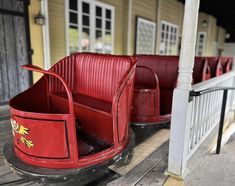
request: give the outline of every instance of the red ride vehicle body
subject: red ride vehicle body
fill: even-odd
[[[231,71],[232,70],[233,58],[231,57],[220,57],[220,61],[223,71],[223,73],[226,73]]]
[[[193,84],[199,83],[203,81],[205,81],[211,78],[211,71],[207,61],[204,57],[195,57],[194,63],[193,74]]]
[[[211,73],[211,77],[215,77],[219,76],[223,74],[223,70],[219,57],[206,57],[205,59],[207,60],[208,64],[210,67]]]
[[[117,56],[86,53],[76,53],[63,59],[54,65],[51,69],[47,71],[32,65],[25,65],[23,68],[44,74],[42,78],[29,89],[13,98],[10,102],[11,122],[13,129],[13,136],[14,152],[19,159],[28,164],[40,167],[57,169],[82,168],[96,165],[112,158],[121,153],[127,146],[130,140],[128,123],[129,119],[133,88],[133,82],[135,71],[135,61],[131,58]]]
[[[131,121],[133,125],[140,126],[151,126],[156,124],[160,124],[169,123],[171,118],[171,108],[172,104],[173,92],[174,88],[175,88],[178,75],[179,56],[169,56],[147,55],[136,55],[137,63],[136,75],[134,87],[134,93],[132,109]],[[196,57],[195,61],[193,77],[194,83],[197,83],[211,78],[210,69],[207,63],[204,59],[200,57]]]

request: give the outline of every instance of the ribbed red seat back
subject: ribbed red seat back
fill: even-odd
[[[124,75],[130,68],[133,63],[131,58],[109,55],[100,54],[84,53],[77,53],[63,59],[58,63],[50,69],[60,74],[68,83],[72,91],[78,93],[93,97],[99,99],[112,102],[114,94],[119,82],[120,82]],[[51,81],[51,91],[55,92],[63,90],[63,87],[59,85],[58,81],[54,80],[55,81]]]
[[[206,57],[206,59],[208,63],[209,67],[210,65],[211,75],[213,77],[215,77],[219,70],[220,70],[221,66],[220,62],[218,57]]]
[[[75,69],[76,62],[75,64],[76,58],[75,54],[70,56],[66,57],[61,60],[53,66],[50,70],[51,71],[58,73],[60,76],[64,78],[72,91],[76,90],[75,89],[75,76],[76,74]],[[56,78],[52,76],[50,76],[48,77],[49,81],[49,92],[52,93],[59,94],[64,93],[66,96],[65,92],[65,89],[61,82]]]
[[[224,74],[225,73],[231,71],[232,67],[233,58],[231,57],[220,57],[220,62],[223,69]]]
[[[203,72],[207,72],[206,71],[205,67],[206,69],[208,65],[206,60],[204,59],[206,58],[200,57],[195,57],[195,59],[193,71],[193,83],[195,84],[200,82],[204,80],[202,80],[203,74]]]
[[[179,56],[167,56],[147,55],[137,55],[137,65],[144,66],[146,66],[152,69],[157,74],[159,81],[160,88],[173,88],[175,87],[178,75]],[[142,77],[148,79],[153,78],[151,77],[144,77],[144,76]],[[151,76],[151,74],[148,75]]]
[[[144,68],[136,68],[135,83],[135,87],[143,87],[153,89],[151,88],[156,88],[156,81],[154,77],[154,74],[152,73],[148,70]]]
[[[145,66],[151,68],[157,75],[159,81],[160,93],[160,114],[162,115],[171,113],[171,109],[173,93],[173,89],[175,88],[177,80],[178,75],[179,57],[177,56],[167,56],[147,55],[137,55],[137,66]],[[146,73],[141,75],[144,81],[146,81],[152,78],[152,74],[148,73],[146,78]]]

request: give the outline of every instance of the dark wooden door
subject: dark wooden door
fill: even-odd
[[[13,0],[0,0],[0,105],[6,103],[12,97],[19,93],[28,88],[31,82],[31,74],[27,71],[22,69],[21,65],[31,63],[31,58],[29,50],[30,48],[28,21],[28,6],[27,1]]]

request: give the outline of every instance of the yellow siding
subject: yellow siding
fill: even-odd
[[[184,4],[183,3],[179,3],[179,35],[182,36],[183,21],[184,15]]]
[[[225,35],[226,33],[225,29],[221,28],[223,27],[218,27],[218,32],[217,43],[218,49],[224,49]]]
[[[215,55],[214,52],[214,42],[217,42],[217,33],[218,32],[217,27],[217,22],[216,18],[212,16],[205,13],[200,12],[199,14],[198,29],[199,32],[206,32],[206,43],[204,53],[205,56],[211,56]],[[208,25],[205,27],[202,26],[203,21],[207,21]],[[217,47],[218,47],[218,43],[217,43]]]
[[[59,61],[62,58],[66,55],[66,46],[65,27],[65,5],[64,0],[50,0],[48,1],[49,21],[49,25],[50,43],[51,61],[52,65]]]
[[[155,0],[148,0],[147,2],[142,0],[133,0],[132,5],[132,10],[131,27],[131,47],[130,49],[131,53],[134,53],[135,47],[135,35],[136,21],[136,17],[138,16],[147,19],[151,21],[156,22],[157,8],[157,1]]]
[[[31,42],[31,48],[33,49],[34,53],[32,56],[32,64],[36,65],[43,68],[43,43],[42,28],[41,26],[34,23],[34,17],[39,13],[40,9],[40,1],[36,0],[31,0],[31,2],[29,8],[29,18]],[[36,82],[41,76],[41,74],[37,73],[33,73],[33,81]]]
[[[176,0],[161,0],[161,15],[160,13],[161,20],[162,20],[175,24],[179,26],[179,29],[181,29],[182,23],[182,18],[183,4]]]
[[[114,41],[114,53],[120,55],[124,53],[123,51],[124,43],[124,33],[127,33],[125,32],[124,31],[124,16],[127,16],[127,12],[125,12],[124,7],[124,2],[128,2],[128,0],[99,0],[99,1],[107,4],[110,5],[114,6],[115,12],[115,19],[114,32],[115,36]]]
[[[124,8],[123,19],[123,26],[122,24],[123,30],[123,54],[127,55],[128,53],[128,25],[129,9],[129,0],[124,0],[124,5],[122,6],[124,6],[123,10]]]
[[[177,0],[160,0],[160,16],[159,20],[162,21],[166,21],[173,24],[177,25],[179,29],[179,36],[181,36],[182,28],[183,24],[184,6],[182,3]],[[160,39],[158,39],[157,48],[157,54],[159,50]],[[160,22],[158,25],[158,33],[160,33],[161,29],[160,26]],[[158,37],[161,37],[160,34],[158,34]]]
[[[208,31],[208,26],[206,27],[204,27],[203,28],[202,23],[204,20],[208,22],[209,25],[209,15],[205,13],[200,12],[199,14],[198,23],[198,31],[205,32],[207,33]]]
[[[212,17],[214,16],[209,16],[208,30],[207,39],[206,55],[208,56],[212,56],[215,55],[213,49],[214,51],[213,46],[213,45],[216,40],[217,33],[217,29],[216,18]]]

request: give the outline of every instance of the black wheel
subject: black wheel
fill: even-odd
[[[126,153],[125,154],[125,155],[121,157],[119,161],[117,163],[118,166],[125,166],[129,164],[132,160],[134,152],[132,151],[134,150],[131,150]]]

